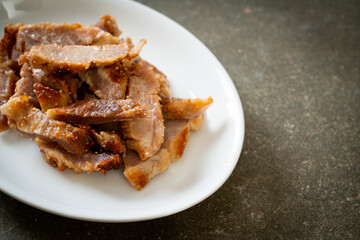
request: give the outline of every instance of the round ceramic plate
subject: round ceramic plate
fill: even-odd
[[[232,81],[223,67],[210,51],[194,36],[178,24],[161,14],[147,7],[133,1],[89,1],[40,1],[34,0],[35,4],[28,9],[8,5],[17,1],[3,2],[8,12],[9,19],[0,20],[1,30],[8,23],[68,22],[89,25],[96,23],[100,15],[111,14],[116,18],[119,26],[123,32],[122,36],[129,36],[136,42],[143,37],[148,41],[140,56],[153,64],[166,74],[170,82],[173,96],[187,98],[198,97],[202,99],[212,95],[214,102],[208,110],[203,124],[198,131],[192,133],[183,157],[170,165],[168,170],[154,177],[142,191],[136,191],[130,186],[121,171],[112,171],[105,176],[99,173],[91,174],[76,174],[69,170],[61,172],[47,164],[42,158],[38,148],[35,143],[10,130],[0,134],[0,190],[27,204],[52,213],[76,219],[110,222],[126,222],[152,219],[173,214],[186,209],[202,201],[218,190],[231,174],[239,158],[244,138],[244,118],[240,100]]]

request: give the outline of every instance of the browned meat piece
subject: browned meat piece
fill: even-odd
[[[140,60],[140,64],[144,67],[136,69],[139,71],[145,72],[147,72],[142,74],[146,74],[151,78],[157,81],[158,81],[159,87],[160,88],[156,90],[158,95],[168,97],[170,96],[170,92],[169,90],[170,84],[166,76],[154,66],[148,62],[142,59]]]
[[[85,101],[87,100],[78,101],[75,103],[66,107],[57,108],[48,110],[47,114],[50,118],[62,121],[71,122],[82,124],[97,124],[115,121],[120,121],[145,117],[146,113],[143,107],[138,104],[138,103],[131,99],[123,100],[105,100],[97,100]]]
[[[23,96],[12,98],[5,104],[0,109],[2,113],[7,116],[10,127],[18,130],[27,134],[31,134],[46,140],[50,140],[55,142],[68,151],[75,154],[81,154],[87,152],[93,143],[90,136],[87,131],[59,121],[49,119],[45,114],[31,104],[29,96]]]
[[[163,98],[161,99],[161,103],[163,106],[163,114],[165,119],[192,119],[198,117],[203,114],[212,103],[213,101],[211,97],[210,97],[206,99],[198,99],[200,98],[192,99],[169,98]]]
[[[109,33],[116,37],[119,37],[121,33],[120,29],[119,29],[116,21],[115,18],[110,15],[103,15],[105,16],[101,16],[99,22],[94,26],[98,27],[104,31]]]
[[[40,69],[33,69],[34,82],[41,84],[36,87],[35,91],[37,95],[42,94],[42,99],[41,97],[38,99],[44,113],[47,109],[55,107],[65,106],[72,103],[76,101],[78,97],[77,92],[80,82],[78,78],[74,74],[60,73],[56,73],[52,74],[50,73],[46,73]],[[54,99],[48,99],[50,98],[54,95]],[[57,100],[58,104],[56,105]]]
[[[89,130],[89,131],[91,135],[94,140],[104,151],[109,152],[116,154],[123,154],[126,152],[126,148],[124,143],[120,135],[116,133],[112,133],[103,131],[98,132],[92,129]]]
[[[80,24],[56,23],[42,23],[40,24],[31,24],[20,27],[16,37],[16,42],[15,49],[18,53],[13,55],[13,59],[17,59],[19,55],[31,49],[31,47],[39,45],[52,44],[58,44],[62,46],[69,45],[91,45],[95,44],[99,45],[99,43],[106,44],[115,44],[119,43],[119,39],[106,32],[102,31],[100,28],[91,26],[83,26]]]
[[[39,103],[43,112],[45,112],[49,109],[65,106],[72,102],[71,101],[70,96],[62,91],[57,90],[47,87],[40,83],[35,83],[34,85],[34,89]]]
[[[22,67],[20,73],[21,77],[19,81],[16,84],[15,93],[13,96],[13,97],[17,97],[23,95],[29,96],[31,98],[32,102],[36,102],[37,100],[36,95],[34,91],[34,79],[32,74],[32,70],[29,64],[27,63],[25,63]]]
[[[173,162],[175,161],[182,156],[185,148],[188,142],[188,140],[190,136],[190,128],[187,120],[166,120],[165,123],[165,134],[164,143],[162,144],[162,148],[166,148],[169,152],[171,156],[171,161]]]
[[[53,142],[43,140],[39,138],[36,138],[35,141],[39,147],[44,156],[45,160],[51,165],[58,168],[61,172],[68,168],[72,170],[77,173],[85,172],[89,173],[96,172],[101,172],[106,174],[106,170],[107,171],[120,168],[122,163],[122,159],[119,155],[102,153],[100,154],[88,153],[77,155],[75,155],[66,151]]]
[[[20,27],[24,25],[21,23],[17,24],[9,24],[6,26],[5,27],[4,31],[4,35],[1,41],[1,46],[5,48],[7,53],[7,58],[10,59],[11,59],[12,54],[14,46],[16,42],[16,36],[18,32]]]
[[[159,98],[156,94],[159,92],[160,86],[158,74],[154,72],[153,67],[149,66],[146,62],[140,59],[136,65],[134,71],[134,75],[130,78],[127,97],[135,100],[145,107],[145,109],[148,113],[147,118],[125,122],[121,124],[127,147],[138,152],[140,159],[144,160],[151,156],[159,150],[164,138],[164,127],[163,118],[159,102]]]
[[[100,68],[95,67],[79,73],[80,78],[88,84],[89,84],[90,88],[99,98],[106,99],[125,99],[126,90],[128,82],[129,74],[124,68],[121,63],[117,63],[106,67],[98,67]]]
[[[14,93],[15,85],[18,79],[15,73],[11,67],[13,63],[9,57],[11,53],[15,39],[16,33],[21,25],[21,24],[14,25],[10,24],[5,27],[4,35],[0,43],[0,106],[4,104]],[[5,116],[0,113],[0,132],[8,129],[7,121]]]
[[[148,114],[147,118],[129,121],[121,123],[121,126],[123,135],[126,139],[126,146],[129,148],[137,151],[139,155],[141,160],[144,160],[151,156],[159,150],[161,145],[163,141],[164,131],[164,126],[163,119],[159,102],[159,97],[156,95],[147,95],[140,98],[133,98],[144,106]]]
[[[151,95],[157,94],[160,90],[160,84],[159,80],[160,76],[155,72],[153,67],[149,65],[146,61],[145,61],[141,59],[136,63],[134,70],[134,74],[135,75],[130,78],[129,87],[128,92],[129,90],[128,96],[132,98],[137,96],[138,95],[148,95],[153,94]]]
[[[124,160],[125,167],[124,174],[129,182],[136,190],[140,190],[146,186],[151,178],[158,174],[167,169],[170,162],[170,156],[169,152],[165,149],[161,149],[155,154],[149,158],[145,161],[141,161],[137,153],[133,151],[128,151]]]
[[[75,45],[60,47],[62,46],[56,44],[35,46],[31,48],[31,50],[19,58],[19,63],[22,64],[28,60],[33,68],[37,68],[44,69],[48,72],[69,71],[76,73],[86,70],[92,66],[107,66],[119,61],[126,57],[133,58],[139,54],[143,45],[145,44],[145,40],[141,40],[138,45],[133,48],[126,44],[95,46],[83,46]]]
[[[202,125],[204,114],[201,115],[195,118],[188,120],[191,132],[192,131],[197,131],[200,127]]]
[[[70,102],[76,102],[78,99],[78,94],[77,92],[82,82],[81,82],[79,78],[74,76],[75,75],[71,75],[65,78],[65,80],[66,84],[68,88],[67,88],[69,92],[68,93],[70,96],[72,101]]]

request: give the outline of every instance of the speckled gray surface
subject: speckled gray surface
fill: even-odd
[[[0,192],[0,239],[121,239],[128,238],[151,239],[335,239],[360,239],[360,36],[360,1],[275,1],[259,0],[235,1],[161,1],[140,1],[163,13],[181,24],[205,43],[224,65],[234,82],[242,100],[246,121],[246,133],[242,154],[232,175],[220,190],[198,205],[175,215],[146,222],[118,224],[94,223],[68,219],[40,211],[23,204]]]

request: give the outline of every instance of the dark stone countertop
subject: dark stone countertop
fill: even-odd
[[[266,0],[222,1],[178,1],[142,0],[143,3],[163,13],[181,24],[199,38],[218,58],[228,71],[236,86],[242,101],[246,120],[245,142],[240,159],[232,175],[220,190],[201,203],[185,211],[165,218],[143,222],[119,224],[85,222],[56,216],[33,208],[19,202],[0,192],[0,239],[114,239],[136,238],[145,239],[332,239],[359,239],[360,233],[360,38],[360,1],[270,1]]]

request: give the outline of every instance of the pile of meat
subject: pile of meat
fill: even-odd
[[[68,168],[77,173],[84,172],[90,173],[99,171],[105,174],[110,170],[119,169],[124,165],[124,175],[135,189],[140,190],[157,174],[167,169],[169,164],[181,157],[189,138],[190,130],[197,130],[201,124],[204,113],[212,102],[212,98],[202,99],[182,99],[170,97],[169,83],[165,75],[152,65],[138,56],[146,41],[142,40],[135,45],[129,38],[118,38],[121,33],[113,16],[106,15],[101,17],[99,22],[92,26],[83,26],[79,24],[57,23],[29,24],[10,24],[5,27],[5,32],[0,44],[0,132],[10,128],[35,141],[47,162],[62,171]]]

